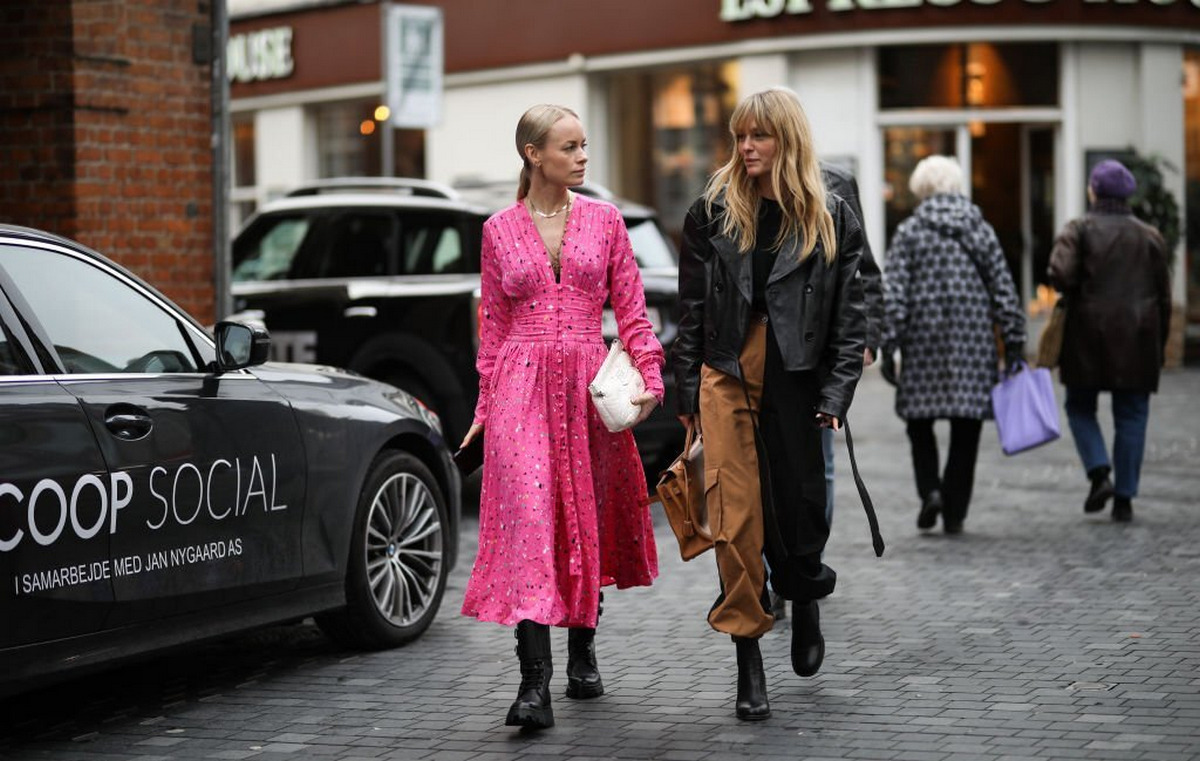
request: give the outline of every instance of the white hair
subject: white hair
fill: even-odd
[[[909,187],[919,200],[924,200],[932,195],[946,193],[963,194],[963,177],[961,168],[955,158],[941,155],[931,155],[921,160],[916,166],[910,178]]]

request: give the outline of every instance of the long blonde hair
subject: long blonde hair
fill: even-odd
[[[799,257],[802,262],[812,253],[819,238],[823,246],[826,264],[832,263],[836,257],[836,236],[832,217],[826,206],[826,194],[808,120],[796,94],[789,89],[777,87],[758,92],[744,98],[735,109],[730,119],[730,131],[736,141],[737,133],[746,131],[751,123],[757,124],[757,128],[775,138],[776,152],[770,175],[772,189],[781,207],[783,219],[773,247],[779,249],[791,235],[803,241]],[[758,209],[760,197],[755,180],[747,175],[744,163],[735,145],[731,158],[709,180],[704,195],[709,213],[723,191],[725,211],[722,216],[721,233],[737,241],[739,251],[744,254],[756,248]]]
[[[529,108],[521,117],[516,128],[516,148],[522,160],[522,166],[517,193],[517,200],[523,200],[529,192],[533,168],[525,152],[525,146],[531,144],[540,150],[544,147],[549,131],[561,119],[569,116],[578,119],[577,113],[566,107],[550,104],[539,104]]]

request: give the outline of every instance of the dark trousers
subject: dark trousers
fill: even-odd
[[[924,501],[933,490],[941,490],[944,506],[943,510],[944,522],[951,524],[964,522],[972,494],[982,420],[967,418],[950,418],[950,446],[944,470],[939,476],[939,459],[937,439],[934,430],[934,418],[920,418],[907,420],[907,432],[911,446],[914,472],[918,494]]]

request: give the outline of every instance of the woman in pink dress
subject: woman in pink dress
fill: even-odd
[[[595,659],[594,640],[602,585],[616,584],[618,588],[649,585],[657,574],[657,557],[643,472],[631,431],[610,433],[601,422],[586,389],[608,352],[601,331],[604,302],[612,301],[620,338],[645,380],[646,393],[629,401],[641,407],[638,423],[661,401],[663,352],[647,318],[642,281],[623,220],[614,205],[569,192],[583,182],[587,158],[584,131],[576,113],[560,106],[540,105],[527,110],[517,125],[516,145],[523,162],[516,203],[492,216],[484,225],[481,260],[482,274],[481,340],[477,363],[481,387],[474,421],[462,444],[484,435],[479,549],[463,602],[462,614],[516,628],[522,683],[505,723],[537,729],[554,725],[548,684],[552,673],[549,626],[569,627],[567,697],[588,699],[604,692]]]

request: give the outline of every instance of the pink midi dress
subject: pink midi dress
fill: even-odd
[[[483,225],[480,343],[477,364],[481,386],[474,422],[484,424],[484,461],[481,492],[479,548],[465,594],[462,614],[511,626],[524,619],[557,626],[596,627],[600,586],[614,584],[619,588],[649,585],[657,575],[657,555],[643,471],[631,431],[609,433],[599,418],[586,389],[608,352],[601,331],[603,306],[611,299],[620,338],[643,376],[647,390],[661,401],[663,352],[646,314],[641,278],[622,217],[613,205],[576,194],[565,225],[558,280],[529,211],[519,202],[495,214]]]

